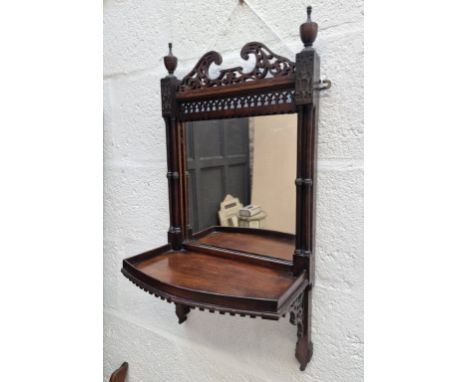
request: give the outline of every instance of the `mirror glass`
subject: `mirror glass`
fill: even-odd
[[[227,226],[265,229],[295,234],[295,189],[297,144],[297,116],[293,114],[204,121],[186,123],[185,130],[187,153],[187,169],[189,173],[189,219],[194,233],[213,226]]]

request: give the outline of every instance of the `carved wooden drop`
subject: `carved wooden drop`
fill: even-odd
[[[289,313],[291,323],[297,326],[296,356],[303,371],[312,357],[311,326],[311,297],[315,272],[315,219],[314,198],[316,187],[316,168],[318,103],[320,60],[312,45],[317,35],[318,25],[310,20],[311,7],[307,8],[307,20],[300,28],[300,34],[305,48],[297,54],[295,62],[274,53],[262,43],[252,42],[245,45],[239,54],[243,60],[255,57],[255,67],[246,73],[241,67],[222,69],[214,79],[209,74],[210,65],[223,63],[220,54],[212,51],[203,55],[193,69],[180,81],[174,75],[178,60],[172,53],[172,43],[164,60],[169,75],[161,80],[162,112],[166,125],[170,227],[168,233],[168,244],[124,260],[122,273],[143,290],[174,304],[179,323],[186,321],[191,309],[247,317],[277,320]],[[193,235],[188,216],[188,186],[183,122],[190,121],[277,114],[298,113],[298,125],[296,195],[296,234],[292,235],[267,230],[229,227],[213,227]]]

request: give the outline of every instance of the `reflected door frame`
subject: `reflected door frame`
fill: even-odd
[[[250,203],[251,195],[249,118],[245,118],[216,120],[197,122],[187,122],[184,127],[186,140],[187,164],[188,180],[187,178],[188,194],[189,222],[193,231],[197,232],[211,226],[219,225],[218,217],[219,204],[228,193],[238,198],[245,205]]]

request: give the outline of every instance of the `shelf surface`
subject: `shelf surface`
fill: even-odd
[[[184,243],[181,250],[173,250],[167,245],[124,260],[122,272],[137,285],[155,295],[180,304],[224,312],[255,315],[265,318],[278,319],[291,305],[308,284],[305,273],[294,275],[292,271],[292,263],[283,260],[291,260],[294,249],[294,236],[265,230],[239,229],[227,229],[223,227],[215,227],[194,235],[194,239]],[[273,261],[270,257],[276,257],[284,262]]]
[[[271,231],[252,229],[237,229],[227,230],[222,227],[216,227],[205,234],[203,233],[197,238],[196,243],[221,248],[272,257],[293,262],[293,254],[295,247],[294,235],[279,233]]]
[[[258,265],[211,255],[189,251],[171,251],[142,262],[135,267],[149,276],[167,284],[182,288],[203,292],[214,293],[238,297],[273,299],[279,299],[296,280],[291,273],[279,270],[271,269]]]

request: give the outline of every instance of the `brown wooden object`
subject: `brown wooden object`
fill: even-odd
[[[289,313],[291,323],[297,326],[296,356],[303,371],[312,357],[311,326],[311,294],[314,283],[315,263],[315,205],[318,109],[319,105],[319,91],[330,87],[330,81],[321,82],[319,78],[320,60],[312,46],[317,34],[318,25],[310,20],[311,7],[307,7],[307,21],[299,27],[304,49],[296,55],[295,62],[276,54],[260,42],[247,43],[241,50],[241,57],[246,60],[253,56],[257,62],[251,71],[245,73],[242,67],[222,69],[216,79],[208,75],[210,65],[223,63],[219,53],[212,51],[205,54],[188,74],[179,81],[174,75],[178,60],[172,53],[172,43],[164,62],[169,74],[161,80],[162,112],[166,127],[170,224],[168,235],[168,244],[123,261],[122,273],[142,289],[169,302],[174,302],[179,323],[184,322],[192,308],[215,312],[277,320]],[[282,113],[298,113],[296,200],[296,233],[292,235],[267,230],[232,227],[213,227],[193,235],[188,216],[188,192],[184,122],[189,121],[277,114]]]
[[[126,377],[128,369],[128,363],[126,362],[124,362],[118,369],[113,372],[109,380],[109,382],[125,382]]]

